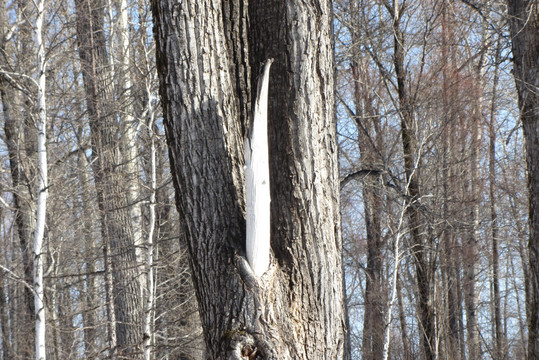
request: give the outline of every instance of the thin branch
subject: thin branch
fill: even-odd
[[[20,283],[27,288],[35,295],[35,292],[32,286],[22,278],[16,274],[11,270],[7,268],[0,264],[0,270],[2,270],[9,274],[12,279]]]
[[[349,174],[346,177],[340,181],[340,187],[342,188],[346,185],[351,181],[353,180],[362,179],[368,176],[379,176],[382,172],[382,170],[378,169],[362,169]]]

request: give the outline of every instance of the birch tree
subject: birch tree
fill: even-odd
[[[37,87],[37,93],[38,119],[37,123],[38,137],[37,152],[38,150],[38,186],[36,220],[36,228],[34,232],[34,245],[33,249],[34,261],[34,280],[33,284],[34,288],[35,306],[35,357],[39,360],[46,360],[46,319],[43,276],[44,248],[43,244],[45,228],[48,190],[47,159],[46,130],[47,130],[46,75],[46,69],[45,46],[43,40],[44,1],[37,1],[36,5],[37,15],[34,27],[37,51],[37,70],[38,74]]]

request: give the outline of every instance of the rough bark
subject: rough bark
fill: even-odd
[[[117,351],[117,356],[133,359],[141,357],[142,331],[141,327],[142,311],[141,292],[135,250],[135,240],[131,225],[128,195],[124,186],[128,182],[121,166],[123,161],[117,141],[119,135],[114,114],[112,79],[109,68],[103,22],[103,5],[101,1],[76,0],[77,20],[77,31],[79,46],[79,53],[86,97],[92,144],[94,174],[101,220],[101,231],[104,245],[106,268],[112,272],[112,279],[106,278],[107,284],[112,285],[112,294],[109,290],[109,306],[114,306],[114,312],[118,349],[114,348],[113,334],[111,334],[112,352]]]
[[[152,4],[154,19],[160,89],[177,202],[188,243],[191,266],[207,348],[207,357],[214,359],[338,359],[344,356],[344,321],[335,129],[333,119],[333,65],[331,37],[331,7],[328,1],[315,1],[311,4],[290,3],[285,1],[264,1],[248,4],[243,1],[176,1],[154,0]],[[260,278],[254,276],[245,258],[245,229],[243,183],[243,139],[248,99],[256,85],[249,82],[250,72],[256,73],[266,58],[275,58],[270,76],[269,121],[272,234],[271,241],[273,258],[269,270]],[[251,26],[249,32],[245,27],[248,15]]]
[[[35,130],[28,115],[31,111],[24,98],[24,93],[20,89],[25,89],[27,84],[19,78],[0,74],[0,96],[2,103],[5,141],[9,160],[9,169],[11,177],[11,191],[13,195],[13,205],[15,209],[15,221],[25,283],[33,284],[32,232],[35,226],[35,202],[33,197],[36,186],[35,176],[36,152]],[[25,44],[18,48],[8,39],[9,23],[6,17],[7,11],[5,1],[1,1],[0,6],[0,67],[9,71],[24,73],[26,64],[22,61],[18,64],[13,64],[11,58],[7,55],[20,51],[19,55],[21,59],[28,57],[31,51],[32,37],[30,24],[24,20],[30,17],[25,6],[18,7],[17,14],[20,22],[18,30],[21,38],[26,39]],[[33,332],[34,298],[31,287],[24,286],[22,291],[24,295],[21,306],[17,310],[17,316],[22,327],[18,333],[13,333],[14,348],[18,349],[20,355],[26,358],[33,358],[34,330]]]
[[[129,205],[129,216],[134,240],[137,263],[140,269],[139,274],[141,286],[141,299],[145,299],[144,289],[147,283],[146,274],[144,270],[146,258],[143,231],[141,200],[141,192],[139,180],[139,153],[137,143],[137,128],[139,124],[134,114],[133,84],[130,69],[132,63],[131,46],[129,36],[130,9],[126,0],[115,0],[115,8],[118,18],[117,28],[118,44],[117,48],[113,50],[116,54],[114,65],[114,75],[116,79],[117,87],[116,91],[119,107],[118,111],[120,120],[120,150],[123,160],[122,164],[125,175],[126,189]]]
[[[539,358],[539,91],[539,0],[507,0],[510,25],[515,80],[517,89],[520,114],[525,140],[526,158],[528,170],[529,210],[529,231],[528,254],[529,277],[527,281],[528,353],[529,360]]]
[[[17,89],[25,86],[14,82],[20,80],[0,73],[0,96],[2,103],[5,141],[9,160],[9,169],[11,177],[11,191],[13,195],[13,205],[15,209],[15,222],[21,255],[24,280],[28,285],[33,283],[32,236],[35,222],[33,192],[35,188],[34,169],[35,160],[34,141],[34,130],[30,125],[26,115],[23,93]],[[29,358],[33,356],[34,333],[32,327],[34,312],[34,296],[30,287],[25,286],[23,290],[24,296],[22,306],[17,311],[21,324],[25,324],[19,336],[15,336],[13,341],[18,344],[22,356]],[[8,24],[6,16],[7,12],[5,1],[0,1],[0,67],[7,70],[24,72],[24,70],[15,68],[8,55],[14,53],[16,49],[13,43],[7,40]],[[30,27],[25,21],[21,21],[20,27],[21,37],[26,38],[31,43]],[[23,58],[29,51],[27,46],[22,46],[20,51]],[[18,14],[22,18],[26,16],[26,11],[23,6]]]

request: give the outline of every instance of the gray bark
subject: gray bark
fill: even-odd
[[[112,278],[106,273],[108,309],[115,309],[109,313],[109,320],[117,326],[110,330],[111,351],[121,358],[135,359],[141,357],[142,330],[141,326],[142,312],[141,292],[135,250],[135,240],[131,225],[128,196],[125,186],[128,182],[122,166],[123,161],[117,141],[119,136],[116,123],[111,73],[109,67],[103,24],[103,3],[100,1],[76,0],[77,20],[77,32],[79,44],[79,54],[86,95],[91,134],[93,159],[93,168],[101,220],[101,231],[104,244],[106,271],[111,271]]]
[[[528,359],[539,359],[539,353],[539,91],[539,0],[507,0],[511,34],[515,81],[518,94],[518,101],[525,140],[526,156],[528,171],[529,210],[529,240],[528,245],[529,267],[527,283],[528,353]]]
[[[13,199],[13,205],[15,209],[15,222],[22,261],[24,280],[27,284],[33,284],[33,266],[32,248],[33,238],[32,233],[35,226],[35,202],[33,197],[37,184],[35,177],[36,152],[35,148],[37,132],[28,114],[33,113],[25,98],[25,91],[29,87],[26,80],[0,73],[0,97],[2,104],[4,123],[3,128],[9,161]],[[13,41],[9,41],[6,35],[10,29],[6,16],[7,12],[5,1],[0,1],[0,67],[8,71],[27,73],[24,61],[14,65],[8,55],[20,50],[17,55],[22,59],[30,58],[32,40],[31,25],[26,21],[20,20],[31,18],[29,12],[23,4],[17,8],[17,13],[20,23],[18,29],[21,38],[27,40],[19,47],[14,46]],[[22,328],[19,335],[13,338],[15,348],[19,349],[19,355],[30,359],[33,355],[34,333],[33,329],[34,305],[34,296],[30,287],[24,286],[22,291],[24,295],[21,306],[16,309],[16,316],[21,324]]]
[[[333,62],[331,36],[331,4],[326,1],[302,4],[279,1],[262,1],[251,4],[241,1],[176,1],[154,0],[152,4],[154,19],[162,102],[177,202],[188,243],[190,260],[209,359],[338,359],[344,356],[344,320],[338,182],[333,104]],[[256,73],[266,58],[275,58],[270,77],[269,122],[272,233],[271,237],[272,259],[269,271],[259,278],[255,277],[245,259],[245,236],[243,164],[243,138],[250,96],[257,87],[250,80],[250,72]]]

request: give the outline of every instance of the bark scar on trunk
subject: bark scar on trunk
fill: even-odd
[[[270,67],[274,59],[268,59],[259,78],[256,99],[254,105],[253,117],[245,141],[245,186],[246,208],[246,251],[247,259],[256,276],[260,277],[268,270],[270,263],[270,206],[271,198],[270,194],[269,161],[268,130],[268,92]]]

